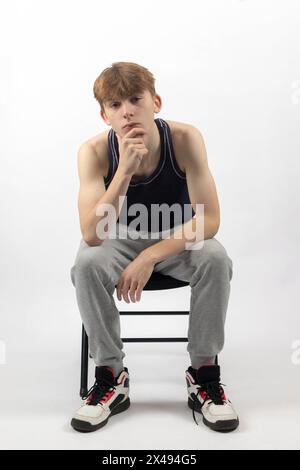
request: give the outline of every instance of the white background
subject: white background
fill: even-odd
[[[299,448],[300,323],[299,318],[299,207],[300,39],[300,6],[298,1],[253,0],[173,1],[52,1],[1,1],[0,11],[1,237],[0,422],[1,448],[188,449],[207,448]],[[206,143],[209,165],[216,183],[221,209],[221,227],[216,237],[225,247],[232,260],[234,269],[227,318],[225,347],[219,357],[225,389],[239,414],[241,424],[236,432],[224,435],[208,430],[200,421],[197,427],[188,408],[184,372],[190,363],[185,343],[163,344],[127,344],[125,362],[131,374],[131,407],[127,412],[112,418],[104,429],[85,435],[77,433],[69,425],[73,412],[80,406],[79,383],[81,322],[70,274],[81,237],[77,207],[78,181],[76,156],[80,143],[108,128],[99,116],[99,106],[92,94],[93,83],[102,70],[117,61],[131,61],[147,67],[156,77],[156,90],[162,96],[163,108],[157,117],[190,123],[201,130]],[[187,332],[187,318],[136,319],[135,323],[124,317],[122,321],[122,336],[184,336]],[[116,303],[121,309],[187,309],[189,302],[189,287],[169,292],[143,293],[141,304]]]

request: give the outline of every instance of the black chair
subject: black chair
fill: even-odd
[[[161,290],[171,289],[188,286],[189,282],[179,280],[172,277],[157,272],[153,272],[149,280],[143,288],[144,291]],[[87,394],[88,368],[89,350],[88,337],[84,327],[82,324],[82,338],[81,361],[81,373],[80,396],[83,397]],[[123,343],[130,342],[187,342],[189,338],[183,337],[161,337],[159,338],[122,338]],[[189,315],[189,310],[187,311],[120,311],[119,315]],[[218,364],[218,359],[216,355],[215,363]]]

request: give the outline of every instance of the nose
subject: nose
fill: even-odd
[[[122,109],[124,117],[127,118],[128,116],[132,116],[133,114],[131,108],[131,104],[129,103],[124,103]]]

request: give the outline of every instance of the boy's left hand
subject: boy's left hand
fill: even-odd
[[[128,295],[133,303],[140,300],[142,291],[144,287],[150,278],[152,274],[155,264],[149,257],[145,256],[141,253],[126,267],[121,276],[116,287],[118,300],[122,301],[122,296],[127,303],[131,303],[130,302]]]

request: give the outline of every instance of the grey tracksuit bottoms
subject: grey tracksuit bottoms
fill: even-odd
[[[162,231],[159,238],[122,238],[118,235],[113,238],[108,238],[99,246],[89,246],[85,241],[81,239],[75,262],[71,269],[71,279],[76,291],[76,298],[82,321],[89,339],[89,347],[96,366],[107,365],[113,368],[117,376],[123,368],[123,360],[125,356],[123,350],[123,343],[120,336],[120,316],[113,297],[114,291],[122,272],[130,262],[134,260],[138,254],[146,248],[162,240]],[[190,283],[191,291],[187,350],[190,356],[192,367],[196,369],[205,363],[213,363],[216,355],[222,350],[224,343],[224,326],[230,291],[230,283],[233,271],[233,262],[222,245],[215,237],[203,241],[200,249],[185,250],[174,256],[155,264],[154,272],[159,272]]]

